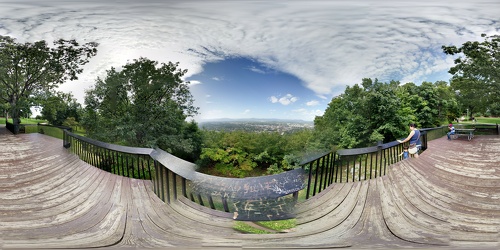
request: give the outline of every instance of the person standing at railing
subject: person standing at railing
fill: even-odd
[[[455,129],[453,125],[454,124],[449,124],[448,129],[450,130],[447,134],[448,140],[451,140],[451,135],[454,135],[455,133]]]
[[[410,154],[414,155],[415,158],[418,158],[418,151],[421,145],[420,136],[420,132],[416,127],[416,125],[412,123],[412,124],[409,125],[410,131],[408,137],[403,140],[397,140],[398,142],[403,143],[409,141],[409,150],[408,150]]]

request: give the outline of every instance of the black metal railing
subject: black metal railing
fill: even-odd
[[[380,143],[376,146],[364,148],[338,150],[319,155],[300,164],[302,168],[271,176],[244,178],[226,178],[206,175],[195,171],[196,165],[176,157],[160,149],[153,149],[129,147],[101,142],[63,130],[63,146],[80,157],[84,161],[103,170],[122,176],[151,180],[154,193],[167,204],[185,197],[184,201],[226,212],[228,217],[235,215],[237,220],[269,220],[271,215],[273,219],[283,219],[293,217],[290,210],[298,199],[299,191],[305,189],[305,199],[315,196],[333,183],[361,181],[375,178],[386,174],[389,166],[403,159],[401,154],[404,145],[397,142]],[[421,151],[427,150],[427,141],[443,137],[448,131],[447,126],[428,129],[421,129]],[[498,125],[481,126],[478,128],[493,134],[499,134]]]
[[[78,135],[65,130],[64,129],[63,138],[63,146],[68,149],[73,153],[79,156],[80,159],[100,169],[122,176],[141,179],[147,179],[151,180],[153,165],[154,163],[150,156],[152,149],[129,147],[111,144],[102,142]]]
[[[377,146],[362,148],[335,150],[321,155],[313,159],[309,159],[301,163],[302,168],[306,170],[308,174],[306,189],[305,200],[319,193],[334,183],[350,182],[366,180],[386,175],[388,166],[404,159],[401,154],[404,146],[408,146],[408,142],[404,144],[395,141],[384,144],[379,143]],[[442,127],[420,129],[421,133],[421,143],[420,152],[426,151],[428,141],[443,137],[449,131],[447,126],[440,126]],[[465,124],[457,126],[464,126],[464,128],[476,128],[476,134],[489,134],[500,135],[500,129],[498,124]]]
[[[239,220],[269,220],[269,215],[274,219],[284,219],[293,217],[291,210],[292,205],[297,199],[298,192],[303,189],[305,172],[301,169],[294,170],[285,173],[269,176],[246,178],[226,178],[206,175],[195,171],[196,165],[176,157],[160,149],[153,149],[129,147],[106,143],[80,136],[64,129],[63,146],[89,164],[106,171],[119,175],[127,177],[151,180],[154,193],[165,202],[169,203],[183,197],[189,202],[225,212],[229,216]]]
[[[396,141],[383,144],[381,142],[376,146],[361,148],[336,150],[325,154],[319,157],[301,163],[301,165],[308,173],[308,178],[306,186],[306,190],[305,199],[308,199],[324,190],[333,183],[352,182],[372,179],[381,176],[386,175],[388,166],[397,162],[404,158],[401,154],[403,150],[403,146],[408,145],[408,143],[402,144]],[[420,130],[421,134],[420,139],[422,143],[420,149],[421,152],[427,149],[427,143],[429,135],[442,137],[445,133],[440,127],[433,129]]]
[[[7,121],[6,122],[6,128],[14,134],[18,134],[29,133],[37,132],[42,134],[46,134],[45,133],[44,127],[50,129],[54,128],[58,130],[61,136],[60,137],[52,135],[49,132],[49,135],[56,137],[61,138],[63,133],[62,131],[66,129],[67,130],[71,132],[72,128],[71,127],[61,126],[57,126],[46,124],[40,124],[42,123],[34,124],[20,124],[16,125]]]

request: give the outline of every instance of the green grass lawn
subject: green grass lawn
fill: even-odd
[[[262,234],[281,233],[291,231],[295,228],[297,224],[296,219],[290,219],[286,220],[268,221],[251,222],[235,221],[233,228],[238,231],[243,233],[252,234]]]
[[[40,133],[60,139],[63,139],[63,130],[59,128],[54,127],[42,126],[37,126],[39,127],[37,132]]]
[[[492,124],[500,124],[500,117],[476,117],[477,123],[478,123],[485,124],[483,123]],[[464,121],[460,123],[474,123],[471,121]]]
[[[500,117],[475,117],[477,121],[476,122],[476,123],[481,124],[500,124]],[[473,124],[474,122],[473,121],[469,121],[463,120],[465,121],[461,121],[458,124]],[[458,123],[455,121],[454,120],[453,124],[457,124]],[[447,126],[447,124],[443,124],[443,126]]]
[[[44,123],[48,123],[48,121],[44,120],[37,119],[31,118],[21,118],[21,124],[33,124]],[[8,122],[13,123],[13,121],[10,117],[8,120]],[[1,118],[0,119],[6,120],[5,119],[4,117],[3,117]]]
[[[32,118],[21,118],[21,124],[27,125],[30,124],[34,124],[43,123],[48,124],[47,120],[36,119]],[[45,133],[48,135],[53,136],[57,138],[62,138],[62,132],[57,131],[61,129],[58,129],[54,128],[50,129],[45,128],[45,130],[49,133]],[[76,126],[72,127],[73,131],[72,132],[79,135],[84,136],[86,135],[86,132],[84,128],[80,126]],[[27,126],[26,131],[26,133],[34,133],[38,132],[37,127]],[[8,119],[8,122],[13,123],[13,122],[12,118]],[[5,117],[0,117],[0,121],[5,119]]]
[[[75,126],[71,128],[73,129],[72,132],[73,133],[77,134],[81,136],[86,136],[86,131],[83,127],[79,126]]]

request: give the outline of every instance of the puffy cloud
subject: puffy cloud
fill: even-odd
[[[201,84],[201,82],[197,80],[190,80],[189,83],[190,86]]]
[[[270,97],[270,101],[273,103],[278,103],[278,102],[285,106],[295,102],[299,99],[298,98],[290,94],[288,94],[280,98],[273,96]]]
[[[89,88],[98,76],[102,77],[110,67],[120,67],[130,60],[141,56],[164,62],[180,62],[180,67],[189,71],[187,77],[203,71],[203,64],[231,57],[248,57],[275,70],[291,74],[301,79],[306,87],[323,96],[334,96],[343,91],[346,85],[358,84],[364,77],[377,78],[382,81],[397,80],[419,83],[430,75],[445,71],[454,63],[442,54],[441,45],[461,45],[464,41],[481,40],[480,33],[498,34],[498,13],[500,2],[488,0],[468,1],[377,1],[367,0],[345,1],[282,1],[278,2],[262,1],[173,1],[165,2],[152,0],[136,1],[130,0],[116,1],[65,1],[47,0],[42,3],[35,1],[3,1],[0,11],[0,34],[16,37],[21,41],[52,40],[60,38],[100,42],[98,54],[84,69],[77,84],[69,83],[62,85],[60,90],[72,90],[79,101],[83,101],[84,89]],[[293,102],[292,98],[285,98],[281,103],[285,105]]]
[[[299,109],[291,110],[295,113],[299,115],[305,120],[315,120],[313,119],[317,116],[322,116],[324,113],[324,111],[320,110],[312,110],[301,108]]]
[[[319,102],[316,100],[312,100],[308,102],[305,104],[308,106],[315,106],[319,105]]]

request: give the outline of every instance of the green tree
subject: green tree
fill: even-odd
[[[61,124],[64,126],[73,128],[79,125],[79,124],[74,117],[69,117]]]
[[[428,82],[424,82],[419,86],[417,88],[417,95],[420,97],[417,106],[416,115],[418,120],[419,126],[424,128],[428,128],[440,125],[442,123],[439,119],[439,111],[440,101],[438,97],[437,89],[432,83]]]
[[[315,129],[315,137],[321,145],[325,145],[325,148],[331,149],[335,146],[343,148],[351,148],[362,144],[368,134],[369,131],[366,130],[366,126],[363,107],[364,91],[357,83],[353,87],[347,86],[344,93],[332,99],[324,113],[323,116],[317,116],[314,121]]]
[[[200,150],[199,139],[191,136],[198,128],[185,120],[197,113],[197,109],[193,105],[193,99],[186,82],[181,81],[187,70],[178,69],[178,63],[160,63],[145,58],[141,58],[126,64],[120,72],[113,68],[108,70],[106,78],[102,79],[98,78],[94,87],[86,92],[85,103],[86,105],[81,123],[87,132],[88,136],[98,140],[131,146],[146,147],[159,147],[169,152],[185,156]]]
[[[75,98],[74,99],[71,93],[56,92],[56,93],[47,92],[41,97],[37,98],[37,104],[43,107],[41,113],[43,119],[47,120],[50,124],[58,126],[62,125],[67,118],[71,117],[77,122],[79,121],[80,113],[82,108],[80,102],[79,104]]]
[[[297,167],[302,157],[310,151],[312,144],[309,143],[312,136],[312,130],[302,130],[287,134],[282,134],[275,132],[251,132],[239,130],[229,132],[223,131],[219,131],[203,130],[203,146],[200,161],[197,162],[203,172],[219,175],[238,177],[256,176],[266,173],[277,173]]]
[[[409,123],[415,123],[420,127],[433,127],[441,124],[447,120],[453,120],[457,113],[457,103],[453,92],[446,82],[437,82],[433,84],[425,81],[419,86],[409,82],[401,86],[397,80],[385,84],[375,79],[364,78],[361,85],[357,84],[351,87],[346,87],[344,93],[332,99],[323,116],[315,117],[315,138],[319,143],[331,148],[339,147],[346,148],[363,147],[373,145],[379,141],[390,142],[407,135],[407,128]]]
[[[456,118],[460,116],[460,112],[458,104],[455,93],[451,87],[447,82],[443,81],[438,81],[434,83],[437,93],[437,97],[439,101],[438,104],[438,120],[442,122],[448,123],[453,122]],[[441,124],[436,124],[439,125]]]
[[[93,42],[86,43],[81,45],[74,40],[67,40],[61,39],[54,42],[54,47],[49,47],[46,41],[43,40],[32,43],[17,43],[12,37],[0,36],[0,100],[9,103],[14,124],[20,124],[20,111],[22,108],[21,104],[26,104],[28,98],[40,91],[50,91],[65,81],[78,79],[77,75],[82,72],[82,66],[89,62],[90,58],[96,55],[98,44]]]
[[[401,101],[397,96],[397,89],[400,83],[396,81],[392,81],[389,83],[385,83],[379,82],[376,78],[374,82],[370,79],[363,79],[363,85],[366,97],[364,98],[362,110],[367,132],[363,137],[361,145],[367,146],[379,141],[394,141],[400,134],[401,128],[407,126],[398,114],[398,110],[401,109]]]
[[[469,109],[470,114],[478,112],[485,112],[493,105],[500,102],[500,35],[489,36],[482,34],[481,36],[486,39],[482,42],[474,41],[465,42],[461,47],[453,46],[441,46],[445,54],[459,56],[454,60],[455,65],[448,72],[453,75],[451,81],[451,86],[457,93],[457,98],[463,108]]]
[[[0,101],[0,115],[5,117],[5,119],[8,119],[9,117],[10,106],[9,103],[1,103]]]
[[[351,87],[347,86],[344,93],[333,99],[325,111],[324,115],[315,119],[315,136],[322,144],[326,145],[330,148],[337,146],[343,148],[349,148],[373,145],[379,141],[391,141],[396,139],[402,132],[400,131],[406,127],[404,119],[399,115],[401,107],[401,102],[398,96],[398,90],[399,82],[381,83],[377,79],[373,80],[366,78],[361,83],[362,87],[357,84]]]
[[[417,94],[417,86],[413,83],[410,82],[400,86],[396,90],[396,96],[401,100],[401,105],[397,113],[398,117],[402,120],[403,124],[407,125],[411,123],[419,123],[416,115],[416,106],[421,102],[421,98]]]

